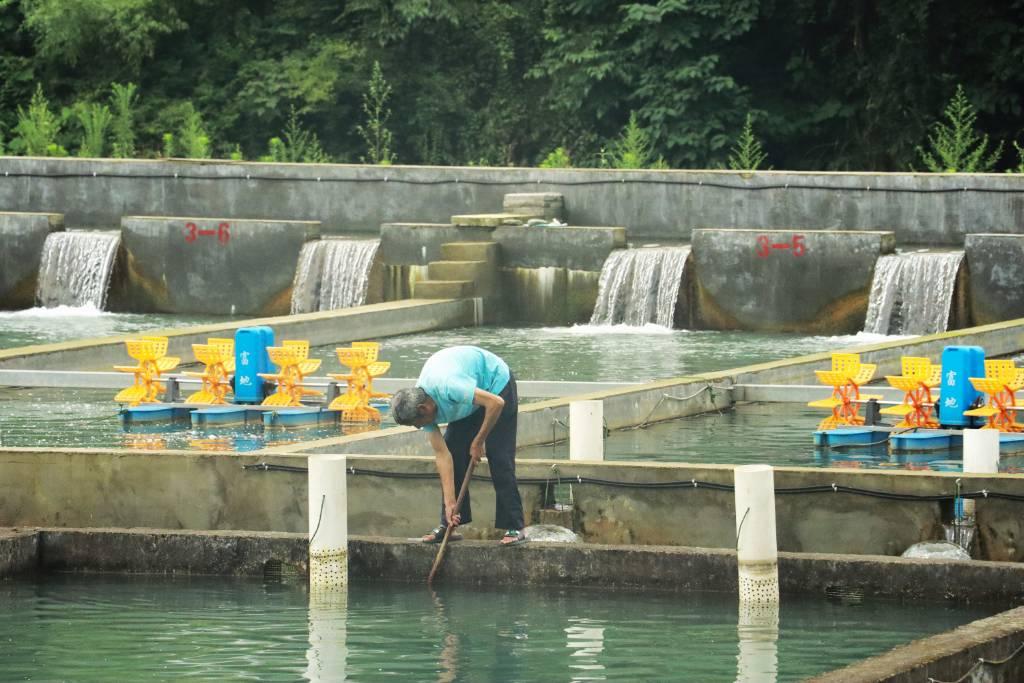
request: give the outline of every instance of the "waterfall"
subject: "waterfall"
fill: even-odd
[[[591,325],[625,324],[637,327],[651,322],[671,329],[685,264],[690,252],[690,246],[629,249],[613,251],[605,261],[600,275],[597,301],[590,321]]]
[[[120,240],[120,232],[78,231],[64,231],[50,233],[46,238],[43,246],[36,293],[36,300],[39,305],[45,307],[67,306],[76,307],[91,305],[100,310],[105,306],[110,277]]]
[[[864,331],[871,333],[917,335],[944,332],[947,328],[956,277],[964,252],[931,253],[918,252],[883,256],[877,261],[871,288]]]
[[[291,308],[292,314],[336,309],[362,305],[365,301],[369,283],[369,275],[380,240],[326,239],[305,243],[300,253],[293,285]]]

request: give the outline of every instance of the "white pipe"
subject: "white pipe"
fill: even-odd
[[[309,558],[310,590],[344,590],[348,582],[347,552],[348,547],[347,508],[346,455],[311,455],[308,459]]]
[[[779,597],[773,468],[767,465],[743,465],[734,468],[738,576],[739,580],[739,599],[741,604],[778,604]]]
[[[1000,431],[992,429],[964,429],[963,434],[963,473],[972,473],[993,474],[998,473],[999,455],[999,441]],[[964,516],[973,517],[975,513],[975,500],[964,500]]]
[[[603,402],[599,400],[571,401],[569,408],[570,418],[570,461],[604,461]]]

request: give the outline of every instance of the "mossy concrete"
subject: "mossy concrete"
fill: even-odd
[[[0,309],[17,309],[30,308],[34,305],[36,288],[44,243],[50,233],[64,230],[64,218],[62,214],[41,213],[0,212],[0,241],[2,245],[0,252]]]
[[[965,265],[969,279],[969,309],[972,324],[985,324],[1013,318],[1024,317],[1024,235],[972,234],[967,236],[965,244]]]

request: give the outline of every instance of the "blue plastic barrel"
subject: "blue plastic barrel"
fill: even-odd
[[[264,380],[257,374],[271,372],[274,368],[269,359],[266,348],[274,345],[274,331],[268,326],[239,328],[235,335],[235,358],[234,403],[261,403],[264,398]]]
[[[985,377],[984,363],[985,359],[984,348],[977,346],[949,346],[944,349],[941,357],[942,375],[939,415],[941,425],[949,427],[969,427],[975,425],[974,418],[963,415],[982,394],[975,389],[968,379]]]

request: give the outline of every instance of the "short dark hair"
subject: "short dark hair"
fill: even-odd
[[[425,404],[428,397],[425,391],[418,387],[400,389],[392,397],[390,403],[392,416],[395,422],[400,425],[412,425],[419,414],[419,406]]]

